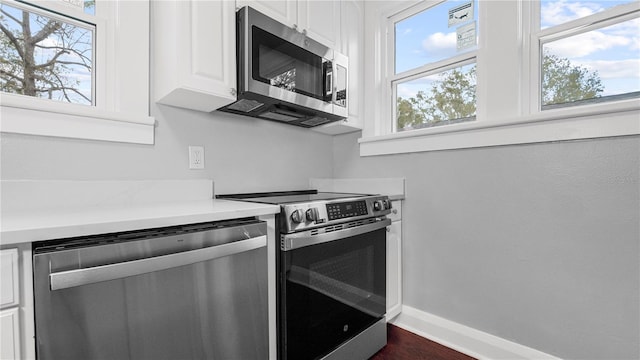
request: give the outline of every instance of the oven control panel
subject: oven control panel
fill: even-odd
[[[339,203],[331,203],[326,205],[328,216],[328,220],[334,220],[353,217],[358,216],[368,215],[367,205],[365,201],[359,201]]]
[[[359,198],[346,199],[335,201],[316,201],[287,204],[283,205],[281,220],[286,232],[291,232],[298,231],[341,223],[365,218],[383,216],[390,213],[391,209],[391,202],[387,196],[377,196],[373,195]]]

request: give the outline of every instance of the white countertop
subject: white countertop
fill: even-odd
[[[0,245],[4,245],[63,238],[134,230],[220,220],[276,214],[280,211],[279,206],[217,199],[208,200],[178,201],[125,207],[116,205],[106,206],[67,208],[61,210],[47,209],[40,211],[16,211],[2,214],[0,229]]]

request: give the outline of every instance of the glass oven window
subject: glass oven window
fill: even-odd
[[[331,62],[285,40],[254,26],[252,30],[253,39],[252,44],[252,77],[256,80],[289,91],[326,101],[327,94],[331,95],[331,87],[326,84],[325,78],[330,77],[332,67]]]
[[[384,228],[364,234],[286,252],[284,261],[286,282],[283,307],[286,317],[286,349],[287,359],[313,359],[326,354],[371,325],[384,316],[386,309],[386,232]]]

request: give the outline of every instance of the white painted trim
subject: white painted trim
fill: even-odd
[[[13,94],[0,93],[0,109],[1,113],[0,132],[35,135],[146,144],[154,144],[155,119],[149,116],[149,1],[119,1],[97,1],[96,6],[96,16],[77,14],[65,4],[51,1],[37,1],[40,6],[96,25],[94,64],[95,77],[94,86],[94,106],[73,104]],[[22,4],[19,7],[29,7]]]
[[[0,107],[0,132],[84,139],[144,144],[154,144],[155,119],[151,117],[143,117],[137,118],[130,116],[113,114],[113,116],[104,112],[97,112],[91,117],[82,114],[78,114],[5,106],[3,98],[3,103]]]
[[[386,85],[392,72],[387,55],[392,54],[387,20],[402,11],[414,10],[408,2],[365,2],[365,32],[373,35],[365,43],[365,56],[372,59],[365,67],[365,98],[371,99],[371,106],[366,106],[360,149],[360,156],[368,156],[483,147],[636,135],[640,134],[640,101],[636,99],[600,103],[539,111],[534,104],[539,104],[538,87],[534,80],[539,78],[537,59],[534,50],[538,48],[538,33],[533,30],[537,17],[537,7],[528,2],[480,1],[478,6],[480,29],[479,47],[477,54],[477,107],[476,120],[462,123],[395,133],[391,133],[392,126],[391,87]],[[426,6],[431,3],[426,1],[417,6]],[[505,32],[505,28],[515,31]],[[635,5],[624,9],[632,9]]]
[[[153,117],[139,115],[129,112],[117,111],[119,112],[104,110],[87,105],[72,104],[58,101],[40,98],[35,98],[16,94],[2,93],[0,99],[0,105],[4,108],[13,108],[59,114],[84,117],[117,121],[151,125],[155,122]]]
[[[390,323],[460,352],[479,359],[506,359],[510,360],[523,359],[543,359],[556,360],[560,358],[487,333],[408,306],[403,305],[401,314]]]
[[[19,266],[21,266],[20,273],[20,295],[21,299],[20,312],[21,360],[36,360],[34,308],[33,285],[32,243],[18,245],[19,253]]]
[[[361,156],[366,156],[468,148],[573,140],[633,135],[640,135],[640,102],[636,102],[623,111],[606,114],[584,114],[580,117],[568,117],[559,119],[555,116],[548,116],[544,118],[530,116],[519,121],[505,122],[466,123],[446,126],[450,129],[425,129],[408,132],[359,139]]]

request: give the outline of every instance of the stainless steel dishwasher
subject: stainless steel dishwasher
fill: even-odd
[[[136,359],[265,359],[268,355],[267,277],[266,224],[253,218],[162,228],[35,243],[33,256],[37,355],[38,359]]]

